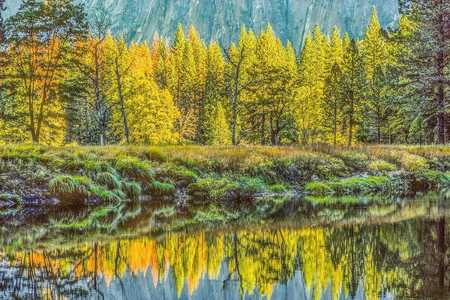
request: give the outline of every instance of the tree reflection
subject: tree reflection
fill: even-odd
[[[434,220],[417,220],[395,224],[330,227],[261,229],[218,232],[208,232],[168,234],[162,238],[156,239],[145,237],[134,239],[120,239],[110,242],[81,243],[76,247],[63,248],[64,246],[43,250],[19,251],[0,255],[0,294],[0,298],[34,298],[83,297],[107,298],[112,294],[125,298],[140,292],[157,297],[169,293],[176,298],[188,295],[195,299],[195,295],[217,293],[214,297],[226,299],[225,295],[237,294],[242,296],[254,294],[284,299],[293,292],[308,295],[313,299],[328,298],[354,297],[362,291],[367,299],[379,299],[390,292],[401,298],[430,298],[443,299],[449,297],[449,239],[445,237],[450,229],[445,217]],[[145,289],[136,290],[135,285],[137,281],[145,283]]]

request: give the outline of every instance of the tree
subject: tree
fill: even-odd
[[[256,39],[252,33],[247,32],[245,28],[242,27],[237,47],[233,42],[228,49],[224,51],[227,63],[227,66],[225,74],[228,84],[227,89],[230,101],[231,113],[231,122],[230,120],[232,135],[232,145],[238,145],[238,129],[239,113],[241,105],[241,100],[240,102],[241,94],[246,90],[247,80],[248,80],[247,67],[251,64],[252,56],[256,43]]]
[[[263,145],[268,143],[279,146],[283,132],[289,127],[292,113],[292,102],[294,95],[293,91],[297,76],[297,70],[295,52],[289,42],[284,48],[282,43],[275,35],[271,27],[269,25],[267,29],[258,36],[255,51],[255,58],[253,63],[249,68],[249,73],[252,79],[248,82],[247,87],[248,93],[246,93],[248,98],[245,102],[246,110],[246,119],[253,136]]]
[[[393,103],[395,100],[393,90],[394,82],[399,80],[394,77],[394,67],[395,61],[390,49],[392,46],[388,41],[379,23],[376,9],[373,8],[371,19],[364,38],[361,44],[361,51],[364,56],[367,78],[367,103],[364,108],[366,112],[362,127],[368,128],[364,134],[365,141],[375,141],[378,143],[382,143],[383,127],[389,128],[388,120],[392,112]]]
[[[207,74],[206,74],[204,103],[200,108],[199,125],[200,123],[199,134],[200,137],[199,142],[205,144],[227,144],[231,143],[231,133],[228,120],[227,102],[225,90],[225,79],[224,75],[225,69],[225,64],[221,49],[217,43],[213,42],[208,46],[207,63]]]
[[[409,55],[403,61],[405,65],[405,71],[404,75],[407,81],[407,94],[419,99],[423,113],[426,117],[427,121],[434,129],[435,141],[440,144],[446,144],[449,138],[448,118],[449,114],[448,91],[450,83],[449,63],[450,57],[450,2],[443,0],[413,0],[413,5],[414,9],[413,14],[414,21],[416,22],[415,31],[409,40],[407,40],[407,45],[410,50]]]
[[[341,82],[341,87],[343,92],[342,99],[343,111],[348,128],[348,146],[351,147],[354,139],[354,131],[358,121],[359,121],[361,108],[365,99],[366,75],[363,57],[360,51],[356,41],[352,40],[351,42],[345,42],[345,52],[343,66],[343,74]]]
[[[383,139],[383,128],[388,128],[390,119],[394,112],[393,108],[396,104],[396,97],[394,90],[395,85],[394,82],[397,78],[392,69],[387,69],[383,70],[381,66],[377,66],[370,80],[366,106],[367,110],[366,118],[366,122],[370,123],[370,126],[375,129],[376,141],[379,145]]]
[[[322,123],[326,130],[325,141],[331,141],[336,146],[337,144],[342,142],[343,138],[341,133],[343,125],[342,106],[342,97],[343,93],[340,84],[343,76],[342,71],[344,56],[344,45],[338,28],[334,27],[330,38],[329,57],[329,61],[328,63],[331,67],[325,82],[325,89],[324,93],[325,97],[323,104],[323,118]],[[328,132],[332,133],[330,138]]]
[[[51,124],[48,119],[61,112],[61,106],[58,102],[58,87],[68,67],[67,59],[73,49],[74,44],[85,37],[87,27],[82,6],[73,4],[70,0],[53,0],[44,2],[33,0],[25,0],[16,15],[9,18],[6,25],[7,39],[10,49],[10,58],[14,67],[10,69],[16,91],[17,101],[24,101],[23,105],[27,106],[28,122],[28,128],[33,143],[40,143],[44,126],[49,130]]]
[[[305,41],[305,45],[302,51],[299,68],[299,79],[300,83],[296,91],[296,119],[302,141],[305,144],[316,142],[320,135],[324,136],[323,125],[319,121],[323,115],[325,81],[330,71],[329,57],[330,49],[328,41],[317,26],[314,31],[314,35],[308,35]]]
[[[122,37],[118,39],[113,39],[113,44],[110,50],[111,50],[110,57],[114,72],[116,91],[117,89],[117,102],[120,112],[123,125],[123,133],[127,144],[131,143],[130,142],[130,136],[128,120],[126,108],[126,94],[124,89],[124,85],[130,74],[133,65],[131,60],[128,54],[128,49],[124,39]]]
[[[342,114],[342,105],[343,101],[342,99],[343,93],[341,89],[341,81],[343,75],[339,64],[335,63],[332,68],[330,74],[326,80],[325,89],[324,118],[323,122],[326,128],[331,128],[332,134],[332,140],[334,145],[336,146],[338,142],[339,130],[339,125],[341,124]]]

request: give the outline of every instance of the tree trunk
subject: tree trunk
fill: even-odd
[[[352,146],[353,138],[353,125],[354,127],[353,121],[354,123],[353,116],[353,107],[351,113],[350,111],[349,120],[349,124],[348,141],[348,147],[350,147]]]
[[[260,133],[260,137],[261,145],[265,145],[266,144],[265,131],[266,120],[265,119],[265,114],[263,113],[261,117],[261,122]]]
[[[101,110],[101,100],[100,79],[100,70],[99,53],[99,45],[96,45],[96,47],[94,53],[95,75],[94,81],[95,91],[95,108],[97,115],[99,119],[98,130],[100,130],[99,142],[102,147],[104,144],[104,136],[105,132],[103,124],[103,117],[104,119],[103,113]]]
[[[377,140],[377,144],[381,144],[382,136],[381,137],[382,116],[381,109],[379,105],[377,105],[376,110],[376,118]]]
[[[236,71],[233,93],[232,98],[232,118],[231,122],[232,136],[232,143],[235,147],[238,143],[237,138],[237,121],[238,111],[237,113],[238,107],[239,93],[238,89],[239,79],[239,71],[240,70]]]
[[[333,139],[334,137],[333,143],[335,147],[337,144],[337,104],[335,103],[333,110]]]
[[[130,142],[129,135],[129,129],[126,111],[125,108],[125,101],[123,93],[122,80],[121,75],[118,64],[117,59],[116,60],[115,65],[115,69],[117,84],[118,95],[120,107],[123,123],[124,134],[126,141],[127,144],[131,143]]]
[[[439,144],[446,144],[447,140],[447,130],[446,111],[447,107],[444,83],[442,82],[445,78],[446,60],[447,55],[444,51],[448,42],[448,36],[447,30],[449,30],[448,26],[450,25],[448,20],[449,16],[442,11],[439,17],[439,45],[440,47],[436,59],[436,70],[437,74],[440,79],[436,96],[437,114],[437,132],[438,136],[437,139]],[[440,0],[435,4],[441,7],[446,1]]]
[[[447,142],[447,129],[445,101],[445,95],[444,88],[442,84],[440,84],[438,90],[438,92],[436,96],[437,100],[437,106],[438,112],[436,118],[437,116],[437,140],[439,144],[446,144]]]

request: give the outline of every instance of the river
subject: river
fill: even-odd
[[[43,246],[13,247],[6,244],[0,245],[0,299],[238,299],[446,299],[450,297],[448,264],[450,239],[447,235],[450,231],[448,210],[435,203],[421,208],[422,213],[416,215],[417,209],[384,214],[384,218],[377,218],[362,222],[354,219],[343,222],[302,225],[290,222],[220,228],[205,230],[185,231],[154,235],[95,238],[79,236],[52,241]]]

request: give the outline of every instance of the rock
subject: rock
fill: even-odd
[[[204,39],[208,41],[217,40],[227,44],[232,40],[236,40],[242,24],[258,33],[270,23],[283,41],[290,40],[298,50],[307,33],[311,31],[317,23],[326,32],[330,32],[331,28],[336,25],[354,37],[362,36],[369,21],[372,7],[376,7],[378,11],[380,22],[384,28],[396,28],[399,18],[399,0],[248,0],[103,0],[77,0],[84,4],[89,15],[95,12],[97,7],[103,5],[110,14],[112,23],[112,32],[124,34],[127,39],[139,42],[152,40],[155,34],[172,39],[179,23],[186,27],[191,24],[195,25]],[[6,4],[10,9],[7,14],[11,14],[18,8],[20,0],[7,0]]]

